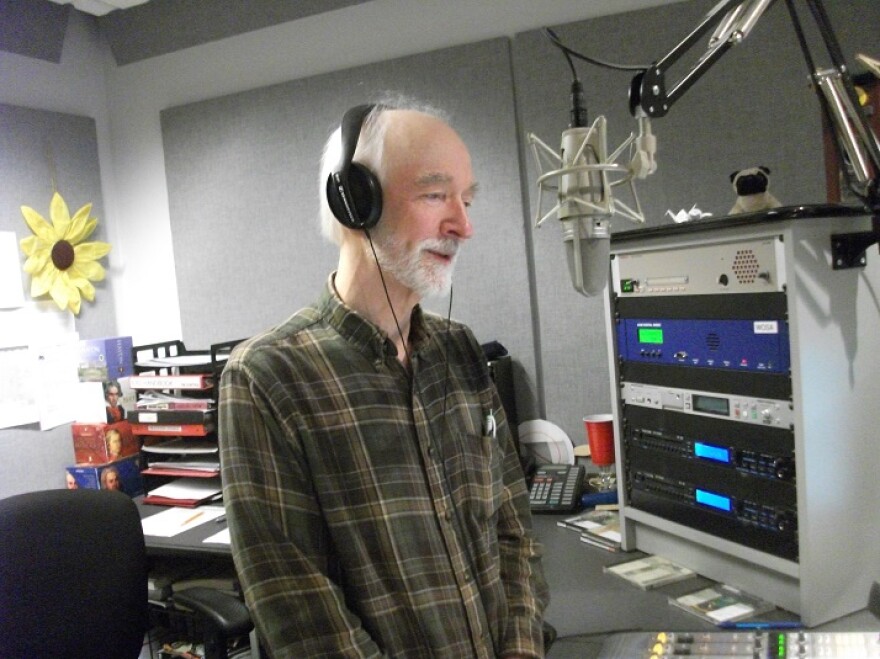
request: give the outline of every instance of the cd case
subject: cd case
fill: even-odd
[[[669,603],[714,624],[718,624],[738,621],[768,612],[776,608],[773,604],[727,585],[717,584],[681,596],[669,598]]]
[[[663,557],[654,555],[650,555],[645,557],[603,567],[604,572],[620,577],[644,590],[651,589],[693,577],[696,573],[688,568],[678,565]]]
[[[621,551],[621,534],[618,520],[605,526],[585,529],[580,535],[580,541],[587,544],[604,548],[610,551]]]
[[[557,525],[564,528],[581,532],[591,529],[595,529],[612,525],[619,525],[619,512],[616,510],[602,509],[593,509],[557,521]]]
[[[619,514],[617,509],[601,509],[597,508],[556,521],[558,526],[579,532],[581,542],[615,552],[621,551],[621,540]]]

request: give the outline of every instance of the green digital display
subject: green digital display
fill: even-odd
[[[726,416],[730,416],[729,399],[698,394],[693,394],[693,409],[697,411]]]
[[[639,343],[654,344],[663,344],[664,340],[662,328],[638,328],[638,339]]]

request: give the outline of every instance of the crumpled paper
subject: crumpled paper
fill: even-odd
[[[697,208],[696,204],[688,211],[683,209],[674,214],[671,210],[666,210],[666,215],[670,216],[675,223],[681,223],[696,219],[701,219],[712,216],[712,213],[706,213]]]

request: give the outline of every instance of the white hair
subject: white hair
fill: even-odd
[[[353,160],[369,169],[377,178],[381,185],[386,180],[387,164],[384,157],[385,136],[390,122],[387,110],[412,110],[426,114],[448,122],[446,114],[434,107],[401,95],[387,96],[376,103],[363,122]],[[326,186],[328,178],[338,167],[342,152],[341,135],[341,128],[337,127],[326,141],[321,158],[319,172],[319,215],[322,235],[331,242],[341,246],[345,229],[333,214],[327,201]]]

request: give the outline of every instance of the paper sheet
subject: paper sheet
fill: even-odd
[[[43,300],[29,302],[19,308],[11,309],[0,309],[0,348],[41,345],[66,342],[78,339],[73,314],[66,310],[59,310],[53,302]]]
[[[79,423],[106,423],[107,420],[106,403],[102,382],[80,382],[75,390],[76,399],[74,403],[75,421]]]
[[[204,506],[197,508],[170,507],[161,512],[142,519],[142,524],[144,535],[163,537],[171,537],[223,516],[226,510],[221,506]]]
[[[60,310],[50,301],[32,301],[16,309],[0,309],[0,428],[36,423],[44,430],[75,420],[74,405],[78,383],[76,376],[78,336],[73,316],[68,310]]]
[[[228,527],[202,541],[204,543],[217,544],[221,544],[230,545],[231,543],[230,533]]]
[[[15,232],[8,231],[0,231],[0,309],[6,309],[20,307],[25,303],[22,282],[21,260],[19,255]]]
[[[33,382],[33,360],[30,351],[27,347],[10,348],[0,348],[0,403],[0,428],[5,428],[27,424],[36,423],[40,417]]]
[[[63,424],[75,421],[78,389],[80,385],[77,375],[78,353],[78,341],[72,341],[67,343],[30,348],[35,357],[34,372],[37,404],[39,408],[41,430],[47,430]]]
[[[219,479],[211,478],[178,478],[154,489],[149,492],[150,496],[162,497],[181,500],[201,500],[220,493],[221,489]]]

